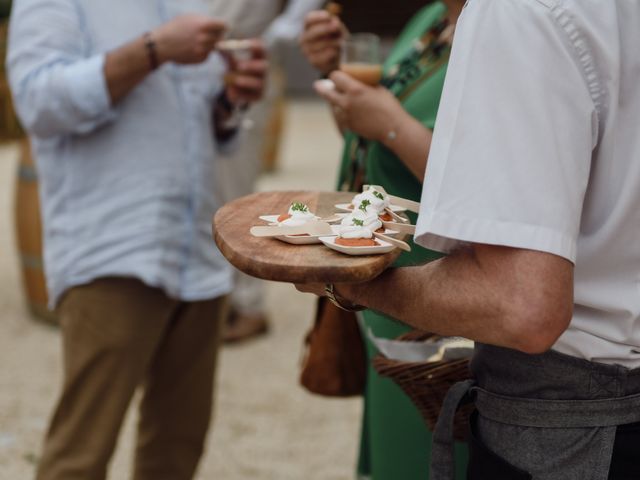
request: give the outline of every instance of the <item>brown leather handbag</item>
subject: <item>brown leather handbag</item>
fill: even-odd
[[[320,395],[332,397],[349,397],[363,394],[366,382],[367,362],[364,342],[358,321],[355,313],[344,311],[335,306],[327,298],[323,297],[318,299],[315,322],[305,340],[306,350],[300,380],[301,385],[311,392]]]

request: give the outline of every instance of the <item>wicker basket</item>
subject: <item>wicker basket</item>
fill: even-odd
[[[0,141],[9,141],[19,139],[23,137],[24,133],[19,122],[14,110],[11,94],[5,74],[4,67],[6,54],[7,34],[8,24],[6,19],[0,19]]]
[[[470,378],[469,359],[463,359],[451,361],[429,362],[404,362],[390,359],[378,354],[373,361],[374,367],[380,375],[392,379],[407,395],[417,407],[431,430],[435,428],[442,404],[449,389],[456,383]],[[474,406],[469,404],[460,407],[455,416],[454,429],[454,435],[457,440],[463,441],[467,438],[469,418]],[[413,331],[401,336],[397,340],[402,341],[421,342],[435,335],[419,331]]]

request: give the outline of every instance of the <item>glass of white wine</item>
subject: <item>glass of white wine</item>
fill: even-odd
[[[346,73],[356,79],[368,85],[373,86],[378,85],[382,77],[382,64],[380,54],[380,37],[371,33],[359,33],[351,35],[344,40],[341,55],[340,70]]]

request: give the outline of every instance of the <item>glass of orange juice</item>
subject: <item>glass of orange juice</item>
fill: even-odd
[[[382,77],[382,64],[380,54],[380,37],[371,33],[358,33],[350,35],[344,42],[341,55],[340,70],[346,73],[367,85],[374,86],[378,85]]]

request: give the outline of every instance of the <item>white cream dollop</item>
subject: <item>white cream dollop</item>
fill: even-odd
[[[307,208],[305,212],[298,209],[294,209],[292,205],[287,213],[292,216],[291,217],[281,222],[278,222],[279,225],[286,226],[300,226],[305,224],[310,221],[314,220],[318,218],[312,213]]]
[[[358,209],[346,216],[342,221],[339,230],[340,237],[353,239],[358,238],[372,238],[374,232],[383,227],[382,224],[376,211],[372,209]],[[358,223],[362,223],[362,225],[358,225]]]
[[[379,191],[372,187],[369,187],[369,189],[357,195],[353,198],[352,203],[357,210],[364,200],[368,200],[370,205],[379,214],[383,213],[385,209],[390,206],[390,201],[388,196],[384,193]],[[384,198],[379,198],[380,195]]]

